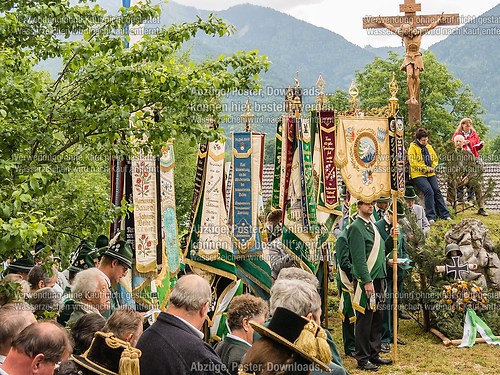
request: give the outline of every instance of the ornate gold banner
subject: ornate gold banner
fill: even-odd
[[[384,117],[353,117],[339,116],[336,138],[335,163],[340,168],[342,177],[350,194],[357,199],[365,201],[372,201],[381,197],[390,195],[391,191],[390,180],[390,155],[388,131],[388,119]]]

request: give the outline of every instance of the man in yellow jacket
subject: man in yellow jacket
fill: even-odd
[[[415,141],[410,144],[408,151],[408,160],[410,167],[410,174],[414,187],[421,191],[424,195],[425,209],[426,216],[431,226],[438,217],[445,220],[451,220],[449,212],[439,187],[436,176],[435,169],[438,164],[438,157],[432,146],[428,144],[429,136],[428,132],[424,128],[419,128],[415,134]]]

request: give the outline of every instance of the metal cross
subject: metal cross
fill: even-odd
[[[449,274],[454,273],[454,280],[462,280],[462,277],[461,272],[465,272],[466,274],[470,274],[470,272],[469,267],[467,263],[460,265],[460,257],[458,256],[454,256],[452,257],[451,257],[453,264],[454,265],[446,265],[446,274]]]

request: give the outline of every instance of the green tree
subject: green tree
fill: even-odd
[[[215,37],[232,34],[233,28],[212,15],[204,20],[161,28],[155,35],[145,35],[141,41],[128,48],[123,32],[132,18],[138,25],[145,20],[159,17],[160,8],[146,1],[127,10],[122,8],[117,16],[109,17],[104,9],[87,0],[71,5],[69,0],[7,0],[0,4],[0,255],[3,259],[30,247],[39,239],[59,233],[58,240],[65,251],[71,250],[73,236],[81,238],[102,233],[114,213],[109,207],[107,173],[108,155],[132,155],[140,150],[157,154],[168,139],[182,136],[185,147],[196,150],[196,142],[221,138],[221,130],[213,130],[205,125],[208,118],[219,119],[221,93],[236,90],[252,90],[258,87],[258,73],[268,68],[267,60],[255,51],[241,52],[198,63],[187,61],[180,51],[185,42],[202,32]],[[40,61],[53,58],[62,60],[63,67],[55,80],[34,68]],[[96,167],[96,174],[87,171]]]
[[[422,123],[411,127],[406,124],[405,131],[406,144],[414,140],[414,131],[419,127],[423,127],[431,131],[430,142],[438,153],[443,153],[445,144],[451,142],[451,137],[462,118],[469,117],[473,119],[475,128],[480,136],[485,136],[487,129],[480,116],[484,111],[479,99],[474,96],[469,87],[465,86],[450,73],[445,65],[441,64],[430,51],[426,51],[423,57],[426,70],[421,75],[421,103]],[[356,82],[360,93],[359,97],[362,108],[379,108],[387,105],[390,95],[388,86],[394,73],[399,87],[397,97],[399,101],[399,112],[405,119],[409,118],[406,104],[407,92],[406,73],[399,70],[402,60],[396,53],[390,52],[388,59],[375,58],[373,62],[367,65],[364,71],[356,73]]]

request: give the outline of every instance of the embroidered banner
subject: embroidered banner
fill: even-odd
[[[180,250],[178,242],[178,232],[176,214],[175,189],[174,180],[174,170],[175,162],[173,142],[170,140],[162,150],[162,155],[160,159],[160,183],[161,213],[162,219],[161,223],[162,233],[162,252],[164,256],[162,258],[162,271],[168,270],[170,278],[176,275],[179,270],[181,261],[180,254]],[[164,276],[167,272],[162,272],[160,276]]]
[[[136,260],[136,269],[142,273],[150,272],[156,270],[157,221],[156,192],[156,171],[155,158],[151,156],[139,156],[131,159],[132,188],[134,207],[135,250]]]
[[[233,159],[232,204],[232,236],[235,256],[244,255],[256,245],[253,221],[254,208],[252,182],[252,178],[257,176],[252,171],[252,136],[250,132],[235,132],[233,135]]]
[[[283,123],[282,118],[279,118],[277,126],[275,144],[275,153],[273,181],[273,189],[271,205],[272,209],[278,209],[281,207],[280,192],[282,186],[281,181],[281,171],[282,167],[281,163],[282,157],[282,133]]]
[[[372,201],[381,197],[390,195],[390,155],[388,133],[388,119],[380,117],[348,117],[340,116],[336,136],[335,163],[340,168],[342,177],[350,194],[357,199]]]
[[[405,170],[404,157],[404,132],[403,117],[391,117],[388,119],[389,125],[389,138],[390,150],[391,172],[391,190],[400,194],[403,195],[405,191],[405,178],[404,174]]]
[[[336,167],[334,163],[335,149],[335,122],[334,111],[322,111],[318,113],[319,125],[319,137],[321,145],[321,175],[319,187],[319,200],[318,209],[322,209],[332,213],[338,204],[337,195],[337,178]]]
[[[282,166],[283,172],[281,181],[283,185],[283,199],[282,206],[284,216],[287,207],[289,196],[290,178],[292,171],[292,167],[295,150],[297,146],[296,133],[296,123],[295,118],[288,118],[286,122],[285,132],[286,136],[283,140],[283,149],[284,159],[282,159]]]
[[[305,203],[307,223],[306,225],[310,232],[317,233],[316,198],[313,173],[312,146],[312,136],[310,122],[306,119],[302,119],[300,122],[300,132],[302,147],[302,170],[304,185]]]
[[[209,143],[207,164],[203,195],[203,200],[201,204],[202,209],[198,247],[198,256],[207,260],[218,259],[220,250],[231,251],[229,232],[223,192],[224,174],[224,154],[225,148],[223,143],[216,141]]]
[[[213,257],[216,252],[212,252],[210,259],[197,253],[200,247],[206,247],[200,243],[200,237],[204,232],[209,231],[214,232],[216,227],[214,226],[208,228],[201,225],[203,213],[203,205],[206,180],[210,178],[209,168],[207,160],[209,144],[200,145],[200,149],[198,153],[196,178],[195,179],[195,190],[193,195],[192,214],[190,229],[186,242],[186,246],[184,250],[184,259],[185,263],[195,268],[218,275],[226,277],[232,280],[236,280],[236,270],[232,248],[229,251],[219,247],[217,256]],[[229,236],[229,229],[227,226],[227,215],[224,221],[224,217],[226,213],[223,191],[219,191],[220,196],[219,213],[219,220],[223,220],[225,225],[219,225],[220,232],[226,231],[219,234]],[[211,180],[216,181],[218,178],[214,176]],[[230,245],[230,241],[228,237],[227,242]],[[221,174],[225,175],[223,169]],[[216,147],[211,146],[213,150]]]

